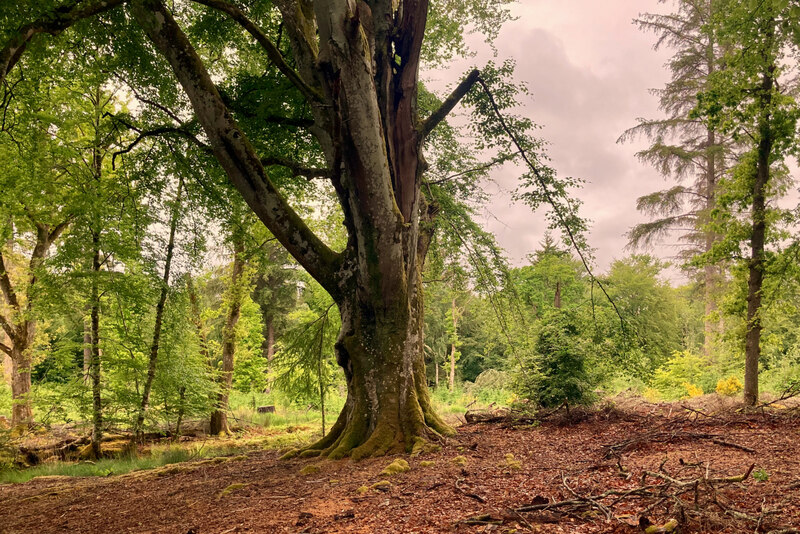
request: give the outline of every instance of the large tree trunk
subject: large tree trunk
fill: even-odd
[[[347,384],[347,398],[344,408],[328,434],[301,454],[309,456],[316,455],[338,458],[349,455],[355,460],[366,457],[410,450],[424,440],[452,433],[452,429],[439,418],[433,410],[427,389],[422,340],[422,299],[415,297],[408,301],[401,297],[388,306],[386,301],[368,302],[357,298],[339,304],[342,326],[335,348],[338,363],[344,368]]]
[[[240,242],[236,242],[232,269],[231,284],[226,321],[222,331],[222,359],[219,380],[219,391],[215,408],[211,415],[210,422],[210,433],[214,435],[229,431],[227,417],[230,390],[232,385],[236,344],[236,328],[240,315],[243,293],[242,289],[244,268],[243,248]]]
[[[12,366],[12,428],[19,428],[28,427],[33,421],[33,415],[31,399],[31,371],[32,361],[31,356],[24,343],[15,343],[12,348],[11,358]]]

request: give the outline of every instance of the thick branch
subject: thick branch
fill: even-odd
[[[329,169],[321,168],[315,168],[305,167],[296,162],[286,158],[276,157],[270,157],[266,158],[262,158],[261,162],[265,167],[275,165],[282,166],[290,170],[294,176],[303,176],[309,179],[320,177],[331,177],[332,173]]]
[[[337,293],[337,287],[333,278],[334,267],[339,258],[308,227],[302,219],[290,206],[268,177],[254,149],[225,106],[202,61],[184,33],[160,0],[134,0],[132,12],[134,19],[144,30],[169,63],[190,100],[200,123],[205,130],[216,158],[244,199],[259,218],[306,270],[330,292]]]
[[[0,343],[0,350],[9,356],[10,356],[12,351],[10,347],[1,342]]]
[[[436,111],[435,111],[424,121],[420,127],[420,132],[423,137],[428,135],[452,110],[457,104],[469,91],[479,78],[479,71],[474,68],[469,74],[455,89]]]
[[[314,101],[322,101],[322,97],[319,92],[308,86],[294,70],[287,64],[278,48],[273,44],[269,38],[254,22],[250,20],[240,8],[223,0],[192,0],[198,3],[226,13],[255,38],[265,51],[270,60],[274,63],[280,72],[285,75],[296,88],[308,99]]]
[[[10,71],[19,60],[27,45],[36,35],[44,33],[57,35],[80,20],[85,19],[112,9],[126,2],[126,0],[100,0],[96,2],[90,2],[75,0],[57,8],[34,21],[19,28],[0,51],[0,86]]]
[[[70,215],[62,222],[56,225],[50,232],[48,236],[48,242],[52,244],[55,240],[59,238],[61,234],[65,231],[72,222],[75,216]]]
[[[15,309],[19,309],[19,302],[10,279],[5,263],[2,251],[0,251],[0,288],[5,299],[9,306]]]
[[[5,332],[12,340],[16,337],[16,333],[13,327],[8,319],[0,313],[0,326]]]

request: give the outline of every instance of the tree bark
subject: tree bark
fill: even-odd
[[[171,215],[169,236],[166,251],[164,271],[162,279],[162,286],[156,308],[154,331],[149,354],[148,368],[140,405],[133,430],[133,440],[141,432],[149,402],[152,385],[155,377],[157,361],[159,353],[161,332],[166,303],[169,291],[169,281],[178,223],[180,217],[183,181],[181,176],[178,181],[177,189]]]
[[[33,419],[32,403],[30,398],[31,392],[31,372],[32,360],[28,352],[27,347],[23,347],[15,344],[12,350],[11,358],[12,364],[12,428],[27,427],[32,423]]]
[[[227,414],[230,390],[232,385],[236,344],[236,328],[240,316],[243,294],[243,278],[244,270],[243,245],[238,239],[234,245],[234,254],[231,279],[231,286],[228,297],[228,308],[225,324],[222,331],[222,359],[219,380],[220,390],[218,394],[215,410],[211,413],[210,424],[210,434],[215,435],[229,431]]]
[[[772,104],[772,93],[774,86],[775,64],[765,65],[759,95],[759,105],[761,112],[758,125],[759,131],[759,141],[757,149],[756,175],[753,184],[751,254],[748,264],[747,327],[745,341],[745,375],[743,395],[745,404],[752,407],[757,403],[759,393],[758,380],[762,324],[760,315],[765,264],[766,212],[766,200],[767,188],[770,177],[770,161],[773,149],[772,120],[770,109]],[[772,32],[768,32],[767,39],[771,43]]]
[[[102,409],[101,358],[99,340],[100,305],[99,284],[98,277],[102,267],[100,252],[100,237],[98,232],[92,231],[92,245],[93,249],[92,264],[91,301],[90,317],[91,327],[91,351],[90,376],[92,387],[92,406],[93,422],[91,440],[92,455],[96,458],[100,458],[101,451],[103,416]]]
[[[83,350],[83,370],[84,382],[88,383],[90,379],[90,369],[92,357],[92,346],[91,325],[91,321],[90,317],[84,317]]]
[[[451,344],[450,357],[449,387],[450,392],[454,391],[455,378],[456,348],[456,344],[455,339],[457,335],[457,310],[455,298],[453,298],[451,310],[452,316],[453,334],[454,338]]]
[[[559,309],[560,309],[562,305],[561,292],[561,283],[562,282],[558,281],[556,283],[556,287],[554,299],[554,308]]]

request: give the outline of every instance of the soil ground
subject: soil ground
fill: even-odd
[[[99,532],[199,534],[246,532],[269,533],[471,533],[475,532],[606,533],[641,532],[636,523],[643,512],[657,525],[677,518],[682,533],[738,533],[800,528],[800,418],[793,409],[744,416],[732,410],[713,415],[701,406],[698,413],[673,405],[643,405],[603,410],[566,419],[553,417],[536,426],[516,427],[498,423],[465,425],[439,451],[406,458],[412,470],[389,477],[379,474],[394,458],[378,458],[361,461],[279,460],[277,451],[260,451],[239,457],[173,465],[161,469],[105,478],[39,478],[23,484],[0,486],[0,531],[4,533]],[[648,484],[663,496],[676,486],[644,472],[660,473],[674,481],[698,479],[717,480],[745,473],[755,463],[755,470],[742,482],[699,483],[697,490],[683,492],[675,499],[641,496],[602,500],[609,514],[585,497],[612,489],[629,490]],[[548,501],[575,500],[583,504],[551,510],[515,513],[513,508]],[[361,495],[358,489],[384,480],[391,484],[385,491],[369,489]]]

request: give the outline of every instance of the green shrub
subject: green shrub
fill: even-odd
[[[515,382],[516,389],[520,395],[545,408],[558,406],[563,403],[572,404],[591,404],[595,399],[594,388],[597,384],[597,380],[587,369],[587,361],[589,353],[589,342],[580,332],[578,317],[572,311],[556,309],[547,313],[541,321],[534,345],[536,353],[526,358],[524,369],[518,373]]]

